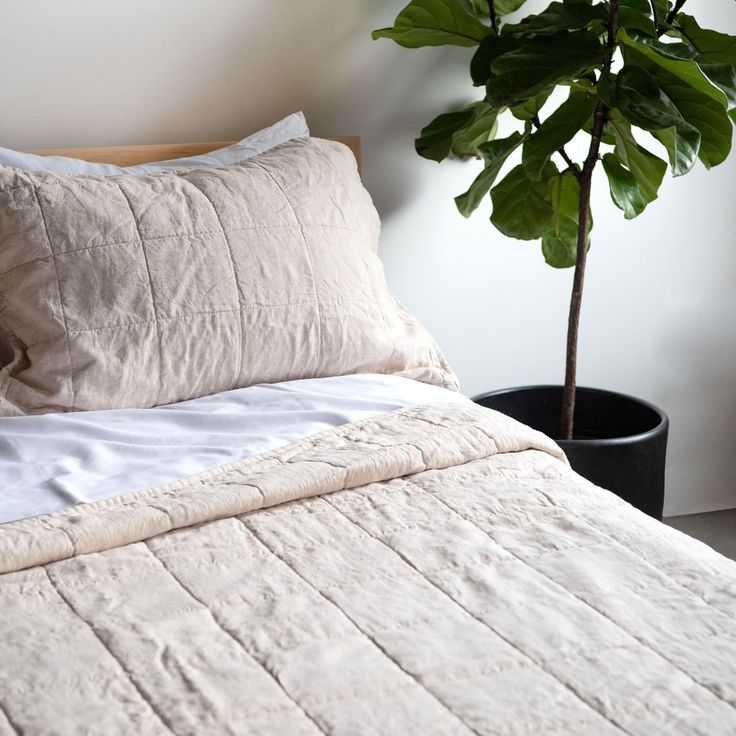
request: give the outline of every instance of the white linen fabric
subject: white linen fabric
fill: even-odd
[[[245,138],[230,146],[197,156],[149,163],[126,167],[122,167],[110,164],[89,162],[74,158],[55,156],[41,156],[0,147],[0,165],[31,172],[47,172],[70,175],[92,175],[143,174],[174,170],[183,171],[205,168],[213,168],[230,165],[262,153],[277,145],[296,138],[309,136],[309,129],[302,111],[288,116],[280,121]]]
[[[329,378],[299,380],[239,389],[163,407],[133,410],[112,410],[0,418],[0,524],[54,511],[79,503],[93,501],[143,489],[276,448],[324,430],[384,412],[420,403],[469,401],[454,391],[396,376],[364,374]]]
[[[576,476],[551,440],[504,416],[470,404],[413,407],[348,424],[264,455],[130,497],[102,501],[0,527],[0,570],[14,571],[0,577],[0,732],[12,734],[198,734],[442,736],[725,736],[736,732],[736,564]]]

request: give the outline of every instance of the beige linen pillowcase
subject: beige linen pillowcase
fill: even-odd
[[[320,139],[296,139],[243,162],[224,168],[147,175],[73,176],[0,168],[0,325],[10,336],[14,360],[0,372],[0,415],[155,406],[264,382],[370,372],[395,374],[456,389],[456,380],[430,335],[401,306],[389,290],[376,251],[380,222],[369,195],[362,186],[352,152],[341,144]]]

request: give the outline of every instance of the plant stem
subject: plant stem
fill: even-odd
[[[677,1],[666,17],[664,23],[665,26],[670,26],[674,21],[676,17],[686,2],[688,0],[677,0]],[[660,37],[665,34],[666,28],[662,28],[657,30],[657,36]]]
[[[578,167],[571,159],[568,155],[562,146],[558,151],[558,152],[568,166],[570,171],[576,178],[580,182],[582,178],[582,175]]]
[[[577,165],[572,160],[567,153],[563,144],[557,151],[557,152],[568,166],[571,173],[580,181],[581,179],[581,172]],[[534,115],[531,119],[532,122],[537,129],[541,127],[541,122],[538,115]]]
[[[489,0],[489,14],[491,25],[491,27],[496,34],[498,33],[498,28],[497,17],[495,7],[495,0]]]
[[[609,109],[603,100],[599,99],[595,107],[590,146],[579,179],[580,185],[578,234],[576,250],[576,261],[568,320],[565,381],[563,395],[560,432],[562,439],[572,439],[576,393],[577,347],[589,234],[590,206],[593,173],[598,161],[600,146]],[[616,46],[616,36],[618,20],[618,0],[611,0],[606,49],[603,61],[603,73],[607,74],[610,70],[614,51]]]

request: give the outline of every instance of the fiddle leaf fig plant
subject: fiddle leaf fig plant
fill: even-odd
[[[696,19],[682,11],[688,0],[557,0],[540,12],[509,22],[506,16],[523,8],[527,0],[412,0],[398,15],[393,26],[373,31],[373,39],[388,38],[407,48],[452,45],[469,48],[469,78],[481,98],[462,109],[441,113],[424,128],[414,143],[420,156],[439,162],[450,156],[480,158],[485,165],[466,191],[454,199],[461,214],[468,217],[488,195],[492,204],[491,223],[503,234],[519,240],[539,240],[546,263],[556,268],[575,267],[568,325],[561,438],[573,437],[578,332],[586,262],[593,224],[590,208],[592,178],[599,161],[608,181],[612,201],[628,220],[639,216],[656,198],[668,166],[675,177],[688,173],[699,160],[707,169],[722,163],[730,153],[736,113],[736,37],[701,27]],[[579,135],[587,141],[587,154],[576,163],[565,148]],[[498,139],[498,121],[502,114],[516,123],[516,131]],[[660,143],[666,161],[639,141],[647,134]]]

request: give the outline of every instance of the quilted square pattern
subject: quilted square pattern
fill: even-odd
[[[14,339],[15,360],[0,372],[0,416],[37,413],[162,405],[256,383],[364,372],[393,373],[453,388],[456,380],[430,336],[397,302],[389,290],[376,252],[379,229],[378,215],[360,181],[352,152],[341,144],[318,139],[296,139],[228,168],[137,176],[71,176],[0,168],[0,327]]]
[[[4,525],[0,538],[0,733],[80,733],[138,733],[255,734],[534,736],[730,736],[736,732],[736,565],[573,473],[553,441],[501,414],[469,404],[418,406],[373,417],[312,436],[290,446],[139,493],[100,501]]]
[[[121,244],[132,243],[138,240],[135,224],[125,198],[114,179],[98,177],[68,177],[56,176],[45,179],[42,186],[32,185],[28,188],[36,198],[38,209],[31,207],[28,213],[30,218],[37,220],[40,211],[44,216],[41,222],[48,236],[39,240],[42,245],[56,254],[73,254],[98,248],[111,247]],[[50,216],[55,212],[63,213],[63,216]]]
[[[113,331],[117,329],[124,331],[129,327],[154,321],[155,317],[151,286],[144,253],[139,243],[131,242],[108,247],[98,247],[57,255],[52,262],[59,286],[59,302],[70,336],[90,331]],[[28,301],[27,293],[23,303]]]

